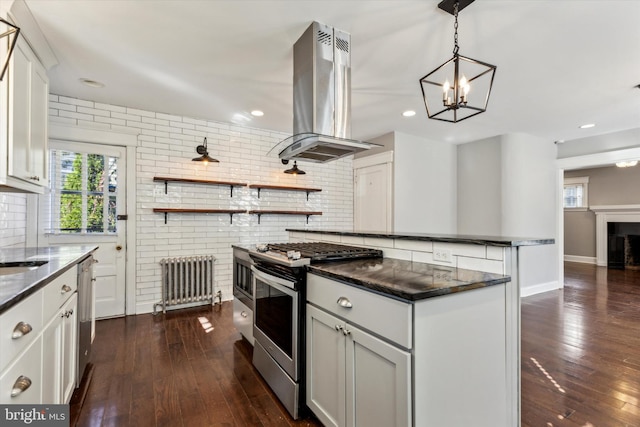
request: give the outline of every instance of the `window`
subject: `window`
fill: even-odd
[[[49,199],[49,232],[55,234],[112,234],[116,232],[117,157],[107,155],[76,152],[57,149],[52,149],[50,163],[51,174],[50,179],[51,191]]]
[[[589,177],[576,177],[574,178],[565,178],[564,182],[563,205],[565,209],[584,210],[588,209],[588,187]]]

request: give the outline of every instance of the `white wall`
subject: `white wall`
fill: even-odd
[[[502,198],[502,156],[500,138],[490,138],[457,146],[457,233],[465,234],[501,235],[502,230],[502,212],[501,208]]]
[[[552,142],[522,134],[509,134],[458,146],[458,233],[463,234],[493,234],[517,237],[557,238],[557,175],[555,166],[556,148]],[[559,287],[557,249],[555,244],[533,247],[523,247],[520,252],[521,262],[521,293],[525,295]]]
[[[232,298],[231,244],[284,241],[288,239],[286,228],[317,228],[347,230],[353,229],[352,160],[348,158],[324,164],[298,163],[308,173],[297,177],[282,173],[285,168],[274,153],[267,157],[267,152],[288,135],[264,130],[123,107],[52,95],[50,99],[50,122],[139,134],[135,159],[128,159],[136,164],[136,206],[129,209],[129,215],[136,215],[137,230],[136,257],[136,313],[149,312],[161,296],[159,260],[166,257],[211,254],[216,257],[216,289],[222,289],[223,299]],[[262,216],[260,226],[256,215],[236,214],[231,225],[228,215],[170,214],[168,224],[164,225],[164,215],[151,212],[154,207],[172,207],[226,209],[263,209],[323,211],[323,216],[312,216],[307,226],[305,216]],[[255,189],[236,187],[232,199],[228,187],[169,183],[168,195],[164,193],[164,183],[153,183],[153,176],[165,176],[321,188],[322,192],[310,194],[308,202],[305,193],[262,190],[260,199]],[[220,160],[219,164],[204,165],[190,160],[197,155],[194,148],[207,136],[210,155]]]
[[[436,233],[456,233],[456,189],[457,185],[456,170],[456,146],[451,144],[439,142],[397,132],[394,133],[394,232]]]

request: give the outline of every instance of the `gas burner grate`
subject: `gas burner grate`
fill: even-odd
[[[383,256],[382,251],[377,249],[359,247],[323,242],[303,242],[301,243],[286,243],[268,244],[269,250],[285,253],[288,251],[299,251],[302,257],[306,258],[310,258],[312,262],[334,261],[361,258],[378,258]]]

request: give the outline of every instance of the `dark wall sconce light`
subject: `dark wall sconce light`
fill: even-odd
[[[204,162],[202,163],[207,164],[210,162],[217,163],[220,161],[209,156],[208,150],[207,147],[207,138],[205,137],[202,145],[198,145],[196,149],[196,152],[202,156],[194,158],[193,157],[192,161]]]
[[[303,175],[307,173],[297,167],[297,163],[295,160],[294,163],[293,167],[284,171],[284,173],[288,174],[297,175]],[[282,163],[286,165],[289,163],[289,160],[283,159],[282,158]]]
[[[3,79],[9,64],[10,59],[18,38],[21,29],[0,17],[0,43],[4,43],[3,39],[6,37],[7,39],[8,50],[6,56],[0,64],[0,82]]]

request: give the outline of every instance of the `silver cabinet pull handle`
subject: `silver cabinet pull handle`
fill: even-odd
[[[342,331],[344,336],[350,335],[351,331],[350,331],[347,329],[343,329],[343,331]]]
[[[242,317],[247,318],[248,315],[247,314],[245,311],[242,311],[240,314]]]
[[[28,377],[22,375],[18,377],[18,378],[15,382],[12,389],[11,393],[11,397],[15,397],[25,391],[31,386],[32,382]]]
[[[339,331],[343,329],[343,326],[341,325],[335,325],[336,332],[337,331]]]
[[[61,289],[61,294],[64,294],[69,292],[73,289],[71,287],[66,284],[64,284]]]
[[[15,326],[15,327],[12,334],[12,339],[17,339],[31,332],[33,327],[29,324],[22,321]]]
[[[345,308],[351,308],[353,307],[352,304],[348,298],[345,297],[341,297],[337,300],[337,304]]]

